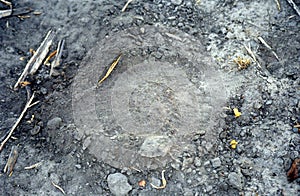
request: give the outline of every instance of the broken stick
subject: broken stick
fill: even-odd
[[[278,56],[269,44],[267,44],[267,43],[263,38],[259,36],[258,38],[261,43],[270,50],[278,61],[279,61],[279,57]]]
[[[129,4],[130,3],[134,0],[128,0],[127,2],[122,9],[122,13],[123,11],[124,13],[127,8]]]
[[[300,16],[300,10],[297,6],[293,1],[294,0],[287,0],[288,4],[289,3],[299,16]]]
[[[23,110],[21,114],[14,125],[13,126],[6,137],[1,143],[0,148],[0,152],[1,152],[5,144],[9,139],[12,135],[14,131],[20,122],[27,110],[29,108],[38,103],[36,102],[32,104],[31,104],[34,98],[35,94],[36,93],[33,93],[30,99],[26,104],[24,109]]]
[[[4,169],[4,173],[6,173],[10,176],[12,175],[14,167],[16,163],[18,157],[18,153],[17,148],[16,146],[12,146],[12,148],[7,162]]]
[[[58,44],[55,57],[52,63],[51,64],[50,75],[51,77],[53,73],[53,69],[56,67],[58,67],[61,63],[61,59],[62,53],[64,46],[65,41],[64,40],[60,40]]]
[[[244,46],[248,53],[252,58],[254,61],[254,63],[255,61],[260,68],[261,68],[261,66],[257,59],[256,59],[255,55],[251,49],[250,45],[250,43],[248,48],[245,44]]]
[[[34,74],[38,69],[42,62],[45,58],[48,52],[54,38],[55,34],[50,30],[43,41],[40,46],[31,58],[26,65],[24,70],[23,71],[23,72],[14,86],[15,91],[16,90],[21,82],[24,81],[28,74]]]

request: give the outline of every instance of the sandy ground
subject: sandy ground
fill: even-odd
[[[172,0],[132,1],[124,12],[120,11],[127,1],[61,1],[37,1],[21,0],[12,2],[14,8],[30,7],[33,11],[20,17],[14,16],[0,19],[0,79],[0,132],[2,140],[20,115],[28,99],[28,92],[35,92],[35,101],[41,101],[28,110],[21,122],[0,154],[0,185],[2,195],[61,195],[62,193],[53,183],[62,188],[67,195],[299,195],[299,178],[288,181],[287,174],[293,161],[299,157],[299,132],[300,84],[299,73],[300,51],[300,17],[286,1],[280,0],[280,12],[275,0],[233,1],[194,1]],[[27,87],[13,90],[14,85],[31,57],[30,48],[36,50],[50,29],[56,34],[50,50],[54,51],[59,40],[65,39],[61,65],[55,69],[54,76],[49,76],[50,67],[42,65],[36,73],[25,78],[31,83]],[[13,147],[18,150],[18,158],[10,178],[3,170]],[[121,52],[121,59],[109,77],[96,88],[97,82]],[[151,185],[162,186],[164,178],[167,183],[165,188],[157,189]],[[247,67],[239,67],[236,60],[245,61]],[[39,163],[37,167],[27,170],[23,168]],[[232,108],[237,108],[241,114],[238,118]],[[146,185],[141,187],[140,181],[145,179]],[[233,140],[237,142],[236,148],[230,144]],[[0,9],[8,9],[2,3]],[[253,55],[249,54],[246,47],[252,51]],[[295,1],[296,5],[300,6],[300,1]]]

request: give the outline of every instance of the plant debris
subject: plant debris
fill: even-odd
[[[18,156],[17,146],[16,148],[16,146],[12,146],[12,148],[7,162],[4,169],[4,173],[6,173],[10,176],[12,176],[14,166],[15,166]]]
[[[26,78],[29,73],[32,74],[34,74],[38,69],[42,63],[49,51],[49,49],[51,45],[55,35],[52,31],[53,30],[50,30],[43,41],[40,46],[31,58],[26,65],[24,70],[23,71],[23,72],[14,86],[15,91],[16,90],[21,82]]]
[[[164,175],[165,170],[164,169],[161,173],[162,177],[162,186],[158,186],[160,187],[153,185],[151,182],[150,184],[153,188],[158,189],[164,189],[166,187],[167,183],[167,182]]]
[[[300,158],[296,158],[293,162],[290,168],[287,173],[287,177],[290,182],[291,182],[298,178],[299,176],[298,165],[299,167],[300,162]]]
[[[56,52],[55,57],[51,64],[50,75],[51,76],[52,76],[54,69],[54,68],[58,67],[61,63],[61,59],[62,53],[64,46],[65,41],[64,40],[60,40],[58,44]]]
[[[233,108],[233,111],[236,118],[242,116],[240,115],[243,113],[239,112],[238,108]]]
[[[39,167],[42,163],[43,162],[39,162],[30,166],[25,167],[24,169],[27,170],[33,169]]]
[[[0,152],[1,152],[5,144],[9,139],[12,135],[14,131],[20,122],[27,110],[29,108],[38,103],[38,101],[32,104],[30,103],[33,101],[35,94],[34,92],[31,97],[27,103],[26,103],[25,107],[22,112],[21,114],[14,125],[13,126],[8,133],[6,137],[1,143],[0,148]]]
[[[300,10],[294,2],[293,0],[287,0],[288,2],[296,12],[300,17]]]
[[[128,0],[127,2],[122,9],[122,12],[126,12],[124,11],[126,10],[128,6],[133,0]]]
[[[52,181],[52,185],[58,189],[65,195],[66,194],[64,190],[58,185],[56,184]]]
[[[232,141],[231,139],[230,145],[232,149],[236,149],[238,142],[237,141],[233,139]]]
[[[239,56],[235,59],[234,58],[234,62],[238,65],[238,69],[240,70],[245,69],[251,64],[251,60],[246,58],[243,58]]]
[[[100,80],[98,82],[97,86],[99,86],[107,77],[108,79],[108,77],[111,73],[120,60],[122,55],[123,54],[119,54],[117,58],[113,62],[106,73],[104,77]]]

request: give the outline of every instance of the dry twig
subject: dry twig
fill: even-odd
[[[1,143],[0,148],[0,152],[1,152],[5,144],[9,139],[12,135],[14,131],[20,122],[27,110],[29,108],[38,103],[39,102],[36,102],[32,104],[30,103],[33,101],[35,94],[34,92],[31,97],[27,103],[26,103],[25,107],[22,112],[21,114],[14,125],[13,126],[6,137]]]
[[[22,73],[17,82],[14,86],[15,91],[16,90],[21,82],[24,81],[24,80],[29,73],[32,74],[34,74],[37,70],[41,64],[43,60],[46,56],[48,52],[54,38],[54,34],[51,29],[47,34],[45,38],[38,49],[37,50],[26,65],[25,68]]]
[[[33,169],[39,167],[42,163],[43,162],[39,162],[30,166],[25,167],[24,169],[27,170]]]
[[[255,61],[260,68],[261,68],[261,66],[259,62],[257,60],[255,56],[255,55],[251,49],[250,45],[250,43],[248,48],[245,44],[244,46],[247,51],[254,61],[254,63]]]
[[[17,146],[16,148],[16,146],[12,146],[12,148],[7,162],[4,169],[4,173],[6,173],[10,176],[12,175],[14,166],[15,166],[18,156]]]
[[[124,11],[126,10],[128,6],[133,0],[128,0],[127,2],[122,9],[122,12],[126,12]]]
[[[57,47],[57,51],[56,49],[57,52],[54,59],[52,63],[51,62],[50,77],[53,73],[53,70],[54,68],[59,66],[61,63],[61,59],[62,53],[64,46],[65,41],[64,40],[60,40]]]
[[[0,13],[0,18],[2,18],[6,17],[11,16],[12,12],[12,9],[8,9],[6,10],[1,10]]]
[[[276,2],[277,7],[280,12],[281,10],[281,5],[279,0],[275,0]]]
[[[299,16],[300,16],[300,10],[297,6],[293,1],[294,0],[287,0],[288,4],[289,3]]]
[[[64,190],[58,185],[56,184],[52,181],[52,185],[58,189],[65,195],[66,194]]]
[[[272,48],[271,46],[267,44],[265,40],[263,38],[259,36],[258,38],[261,43],[270,50],[271,50],[276,59],[279,61],[279,57],[278,56]]]

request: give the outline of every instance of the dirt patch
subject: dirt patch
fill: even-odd
[[[5,195],[60,195],[61,193],[52,183],[58,184],[69,195],[107,195],[127,192],[131,195],[233,195],[240,194],[297,195],[299,188],[299,179],[289,183],[286,174],[293,160],[299,157],[299,134],[294,126],[299,122],[299,43],[300,19],[286,1],[281,1],[281,12],[274,1],[164,1],[133,1],[124,12],[120,12],[126,1],[35,1],[24,0],[13,2],[14,7],[30,7],[42,15],[30,14],[30,18],[9,17],[0,19],[1,34],[0,87],[0,133],[2,138],[17,119],[27,100],[27,91],[23,88],[16,91],[11,90],[30,57],[29,48],[37,48],[49,29],[56,31],[55,43],[65,38],[66,46],[63,52],[63,63],[56,71],[56,77],[49,77],[49,67],[43,65],[36,74],[27,78],[31,84],[27,90],[36,91],[36,100],[41,102],[29,110],[18,127],[0,155],[0,168],[4,168],[12,146],[17,146],[19,156],[11,178],[1,171],[0,184]],[[253,61],[247,69],[239,71],[233,61],[238,56],[251,59],[244,46],[250,46],[261,66]],[[98,89],[94,87],[101,75],[120,52],[124,55],[113,73]],[[167,188],[160,190],[153,189],[150,183],[160,186],[161,170],[165,170]],[[113,182],[121,182],[124,190],[114,189]],[[40,166],[29,171],[23,168],[41,162]],[[238,108],[242,115],[237,119],[231,109]],[[259,41],[259,35],[273,48],[269,49]],[[238,143],[236,149],[230,148],[230,143],[234,138]],[[144,178],[147,183],[145,187],[139,187],[138,182]]]

